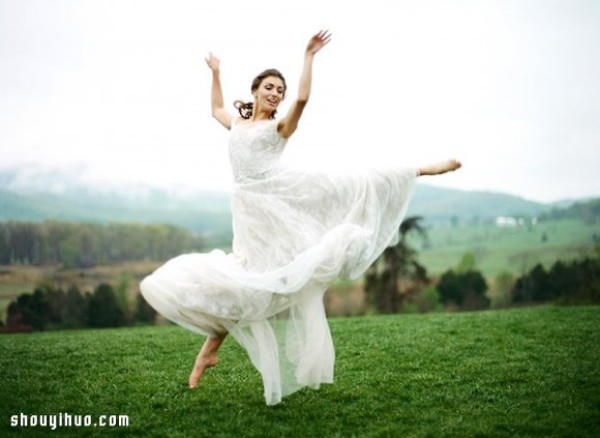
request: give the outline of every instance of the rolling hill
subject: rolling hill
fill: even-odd
[[[168,223],[184,227],[197,232],[227,233],[230,229],[229,192],[202,191],[192,192],[177,188],[168,190],[139,185],[131,186],[99,187],[72,181],[65,175],[53,173],[39,176],[29,184],[24,184],[17,171],[0,171],[0,220],[31,221],[35,222],[50,219],[79,222],[113,222]],[[416,189],[407,214],[423,216],[429,224],[447,224],[451,222],[463,223],[492,220],[499,216],[518,216],[535,217],[556,208],[556,204],[544,204],[503,193],[449,189],[420,183]]]

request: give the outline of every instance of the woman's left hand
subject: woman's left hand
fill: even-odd
[[[313,55],[330,42],[332,36],[330,32],[326,30],[321,30],[315,35],[311,38],[307,46],[306,51],[309,54],[313,54]]]
[[[220,60],[210,52],[209,53],[208,57],[204,58],[209,68],[214,72],[218,72],[220,67]]]

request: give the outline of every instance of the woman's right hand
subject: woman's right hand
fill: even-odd
[[[212,52],[209,52],[209,56],[205,58],[205,60],[209,68],[214,72],[218,72],[219,70],[220,64],[220,60],[215,56],[214,56]]]

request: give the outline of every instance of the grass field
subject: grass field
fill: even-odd
[[[600,437],[600,307],[540,307],[475,313],[387,316],[330,319],[337,354],[335,383],[316,390],[307,389],[286,398],[282,404],[270,408],[263,403],[261,380],[236,342],[229,338],[222,348],[221,363],[207,373],[199,388],[193,392],[186,388],[187,375],[202,338],[174,326],[7,335],[0,336],[0,391],[2,395],[0,436],[273,437]],[[11,428],[10,417],[21,413],[91,415],[96,422],[99,415],[129,415],[129,426],[112,428]]]

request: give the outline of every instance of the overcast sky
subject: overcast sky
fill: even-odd
[[[304,48],[310,36],[323,27],[333,31],[333,41],[316,56],[312,97],[298,131],[287,145],[286,160],[304,166],[325,168],[384,163],[415,165],[452,157],[463,160],[464,170],[426,181],[437,185],[465,189],[502,191],[541,201],[600,195],[600,0],[490,0],[334,1],[216,1],[130,0],[96,1],[0,0],[0,169],[34,165],[41,169],[65,169],[84,179],[111,184],[124,181],[193,188],[228,189],[231,180],[227,151],[228,132],[210,117],[210,73],[202,58],[211,50],[220,58],[226,105],[237,99],[250,99],[250,80],[264,68],[276,67],[286,75],[290,91],[281,114],[295,95]]]

